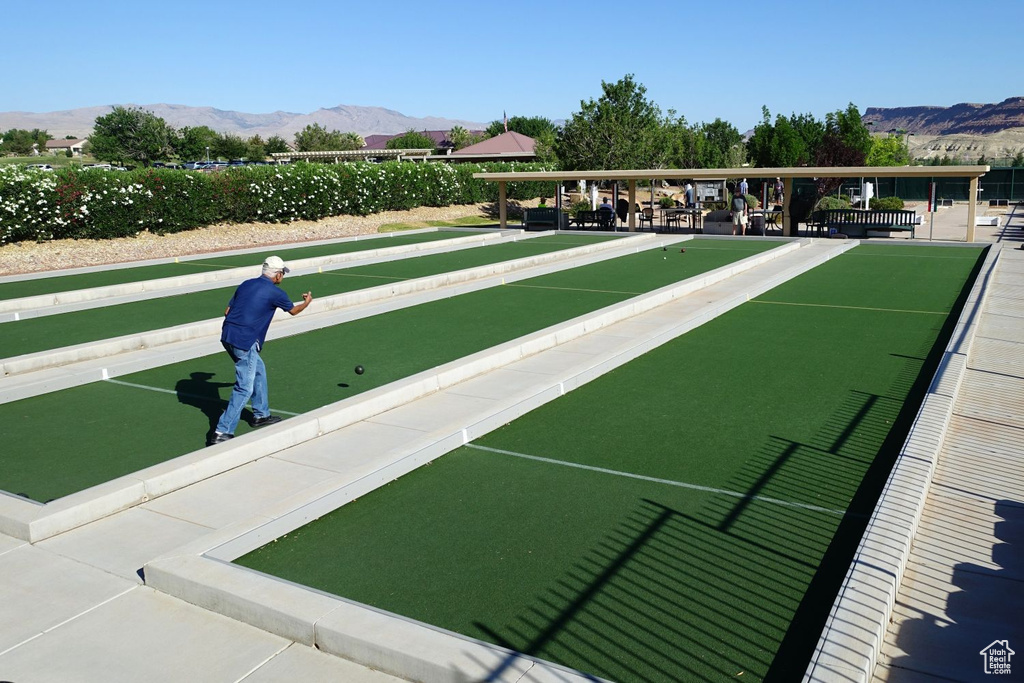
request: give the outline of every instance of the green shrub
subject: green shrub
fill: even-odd
[[[579,216],[580,212],[585,211],[589,211],[592,209],[590,201],[580,200],[572,204],[569,210],[570,215],[575,218]]]
[[[875,198],[871,199],[869,205],[872,210],[903,210],[905,206],[904,201],[898,197],[886,197],[882,198]]]
[[[670,197],[663,197],[658,201],[659,205],[663,208],[673,208],[675,205],[675,201]]]
[[[813,210],[830,210],[847,209],[851,208],[849,200],[846,196],[827,195],[818,200]]]
[[[135,235],[144,230],[159,233],[176,232],[223,221],[239,223],[314,220],[334,215],[365,215],[388,210],[405,210],[420,206],[443,206],[497,201],[497,183],[472,178],[474,173],[547,170],[551,167],[538,163],[426,164],[393,161],[379,164],[364,163],[316,164],[302,162],[284,166],[237,166],[210,174],[172,169],[142,169],[126,172],[64,168],[52,173],[14,166],[0,168],[0,243],[61,238],[105,238]],[[528,200],[544,194],[545,182],[508,182],[507,197],[511,200]]]

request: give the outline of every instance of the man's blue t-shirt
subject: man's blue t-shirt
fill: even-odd
[[[235,347],[247,350],[257,343],[257,349],[261,349],[274,314],[277,308],[289,311],[295,306],[286,293],[266,277],[262,276],[241,283],[228,304],[229,310],[222,327],[221,341]]]

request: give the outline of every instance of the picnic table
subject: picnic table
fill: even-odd
[[[695,208],[673,207],[662,209],[662,224],[667,231],[671,231],[673,225],[681,229],[682,218],[685,218],[689,226],[696,232],[702,229],[702,210]]]
[[[591,226],[601,229],[615,229],[615,212],[605,209],[604,210],[588,211],[581,211],[569,222],[574,224],[580,229]]]

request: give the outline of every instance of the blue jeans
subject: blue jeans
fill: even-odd
[[[259,354],[256,343],[248,350],[232,346],[225,343],[224,347],[235,362],[236,379],[227,408],[221,417],[215,429],[219,433],[233,434],[238,424],[242,411],[251,398],[253,415],[258,418],[269,416],[268,390],[265,366]]]

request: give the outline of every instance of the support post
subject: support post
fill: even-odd
[[[783,213],[783,236],[798,236],[798,225],[794,224],[791,209],[790,197],[792,197],[794,192],[793,184],[795,180],[791,177],[780,178],[783,184],[783,196],[781,201]]]
[[[978,196],[979,178],[974,177],[970,179],[969,194],[968,221],[966,241],[971,242],[975,241],[976,208]]]
[[[499,181],[498,184],[499,218],[499,227],[503,230],[507,229],[507,202],[506,181]]]
[[[628,223],[628,229],[631,233],[636,231],[636,179],[628,179],[628,200],[629,204]]]

